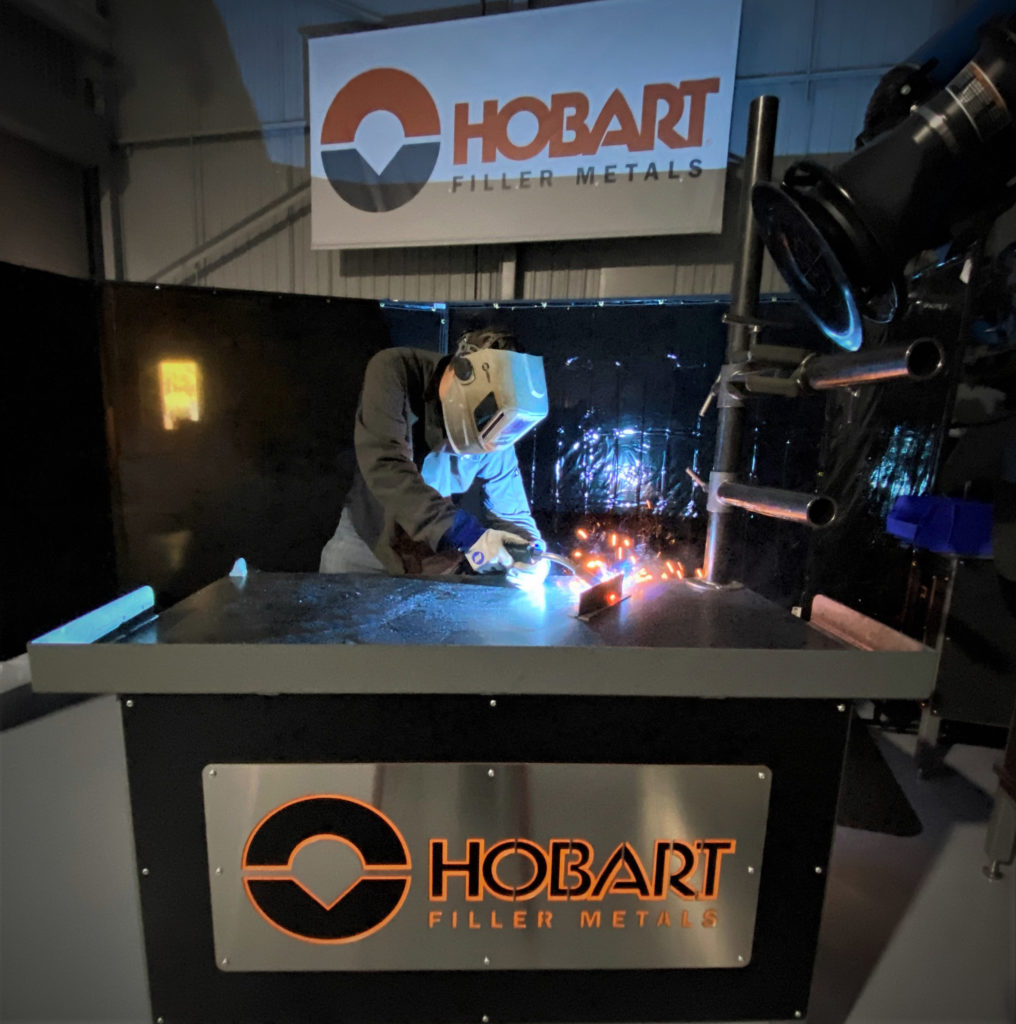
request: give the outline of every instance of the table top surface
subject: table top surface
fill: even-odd
[[[245,577],[218,580],[140,627],[127,628],[111,637],[111,642],[139,643],[262,644],[386,644],[431,646],[733,648],[836,650],[844,646],[748,589],[702,590],[680,581],[659,581],[635,585],[622,602],[583,621],[576,617],[577,598],[563,577],[553,578],[535,594],[480,577],[433,578],[343,575],[253,573]]]
[[[745,697],[922,698],[932,690],[936,666],[934,651],[862,651],[831,637],[748,589],[701,589],[679,580],[638,583],[622,602],[587,619],[577,618],[577,596],[561,576],[533,594],[484,578],[439,578],[267,573],[255,573],[220,579],[165,611],[129,621],[94,643],[75,643],[56,638],[29,645],[34,687],[42,691],[189,694],[214,693],[517,693],[652,696]]]

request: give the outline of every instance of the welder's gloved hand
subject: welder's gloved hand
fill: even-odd
[[[474,571],[481,573],[493,571],[499,568],[506,569],[513,565],[513,556],[504,548],[506,543],[526,545],[529,541],[526,537],[506,531],[487,529],[466,552],[467,560]]]
[[[547,577],[551,565],[546,559],[540,558],[531,562],[514,562],[507,572],[508,581],[524,589],[534,589],[542,586]]]

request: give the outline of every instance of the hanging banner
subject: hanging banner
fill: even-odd
[[[600,0],[591,3],[310,39],[309,60],[313,248],[332,248],[481,243],[720,232],[741,5],[742,0]]]

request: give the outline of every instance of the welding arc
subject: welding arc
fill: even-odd
[[[543,552],[541,557],[557,564],[561,566],[577,577],[592,585],[597,582],[597,577],[566,557],[548,552]]]

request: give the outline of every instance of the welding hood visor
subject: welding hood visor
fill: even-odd
[[[547,416],[549,408],[543,362],[541,357],[511,351],[488,348],[454,357],[442,378],[439,391],[446,433],[451,446],[457,454],[480,454],[510,447]]]

